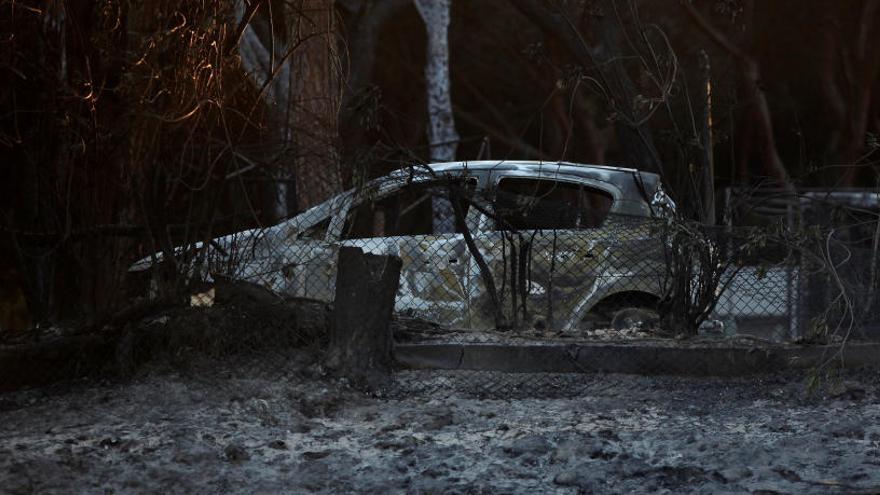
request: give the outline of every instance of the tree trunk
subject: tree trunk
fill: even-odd
[[[414,0],[415,5],[424,22],[427,34],[427,55],[425,73],[429,122],[428,137],[430,149],[430,158],[432,162],[446,162],[455,160],[459,137],[455,127],[450,90],[448,32],[451,0]],[[454,217],[452,207],[448,200],[435,196],[432,200],[434,233],[454,232]]]
[[[278,125],[282,126],[281,135],[282,143],[287,148],[292,138],[292,130],[286,123],[286,113],[290,105],[290,64],[285,57],[286,47],[280,40],[273,42],[267,47],[259,37],[251,24],[251,19],[246,19],[246,8],[244,0],[236,0],[236,23],[246,23],[238,45],[238,51],[242,61],[242,66],[252,79],[255,85],[262,93],[267,104],[274,110],[270,112],[270,118]],[[277,180],[272,191],[273,214],[276,220],[289,216],[289,186],[292,173],[290,167],[285,164],[280,167],[275,176]],[[275,52],[270,51],[270,46]]]
[[[372,155],[377,140],[381,140],[380,123],[380,113],[381,93],[374,82],[374,76],[381,32],[389,22],[402,8],[411,4],[411,0],[350,0],[337,2],[338,6],[348,11],[349,20],[344,28],[348,35],[347,41],[348,55],[340,60],[347,63],[346,83],[344,88],[340,119],[340,147],[341,162],[351,165],[344,171],[343,182],[352,177],[352,182],[356,182],[355,177],[367,177],[370,161],[363,159]]]
[[[297,2],[298,11],[290,13],[295,19],[295,38],[301,44],[292,55],[291,86],[292,94],[288,128],[293,130],[293,141],[296,152],[296,176],[297,206],[300,212],[325,200],[341,190],[338,150],[338,119],[341,96],[340,72],[336,42],[337,23],[332,0],[301,0]]]
[[[330,342],[327,357],[327,366],[357,383],[371,383],[373,379],[389,371],[391,364],[392,337],[390,324],[399,283],[400,270],[402,265],[401,259],[396,257],[365,254],[359,247],[340,247]]]
[[[286,42],[277,37],[268,44],[262,41],[246,17],[245,3],[240,0],[236,4],[236,18],[239,23],[246,22],[238,47],[243,66],[263,93],[273,115],[273,120],[281,127],[282,151],[282,162],[276,175],[275,200],[275,216],[280,219],[289,216],[291,183],[296,183],[296,208],[303,210],[339,192],[341,188],[337,150],[337,125],[340,85],[340,77],[335,35],[336,23],[332,0],[299,0],[285,12],[289,34]],[[289,158],[283,156],[293,149],[293,156]]]
[[[698,103],[701,109],[699,117],[700,121],[699,142],[700,148],[697,153],[697,160],[700,164],[699,178],[701,203],[701,221],[708,226],[716,224],[714,177],[713,133],[712,112],[712,91],[711,68],[708,54],[704,51],[700,52],[702,75],[701,86],[698,93],[702,101]]]

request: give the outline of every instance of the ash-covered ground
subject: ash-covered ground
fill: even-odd
[[[683,493],[877,493],[880,489],[880,379],[875,372],[848,373],[839,379],[825,381],[811,396],[803,373],[732,379],[601,375],[509,375],[467,372],[399,372],[379,397],[357,392],[304,364],[308,359],[267,358],[209,361],[181,368],[151,365],[126,382],[86,381],[0,395],[0,491],[7,493],[141,492],[186,493]]]

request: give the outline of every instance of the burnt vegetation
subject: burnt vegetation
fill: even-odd
[[[880,493],[880,310],[880,0],[0,0],[0,489],[16,493],[84,491],[394,493],[658,493]]]
[[[100,329],[157,300],[183,302],[186,295],[203,289],[205,271],[191,269],[208,246],[224,251],[213,239],[228,233],[270,226],[399,167],[452,159],[530,159],[620,165],[659,174],[679,208],[653,231],[666,247],[665,295],[647,304],[646,294],[632,293],[675,333],[697,334],[740,266],[801,265],[819,312],[801,317],[801,334],[855,333],[877,301],[878,267],[871,261],[853,279],[841,262],[878,258],[877,201],[841,208],[838,215],[815,215],[835,192],[872,192],[877,186],[878,135],[880,131],[880,53],[871,46],[880,29],[877,1],[840,5],[812,2],[586,0],[582,1],[414,2],[400,0],[74,1],[0,2],[0,67],[4,80],[0,103],[0,273],[3,335],[67,321],[79,328]],[[554,328],[561,317],[553,306],[553,282],[558,280],[555,237],[544,248],[553,251],[541,309],[535,310],[532,274],[537,231],[572,227],[563,210],[544,212],[544,223],[534,225],[501,195],[476,201],[468,188],[453,182],[444,201],[432,199],[406,211],[379,198],[370,209],[387,208],[381,235],[366,223],[349,225],[370,237],[437,232],[446,207],[447,231],[461,233],[482,277],[496,328]],[[473,209],[483,209],[504,233],[504,273],[495,276],[464,221]],[[134,261],[151,256],[160,273],[140,282],[128,270]],[[561,189],[531,191],[536,198],[556,195],[563,206],[579,199]],[[607,319],[628,306],[609,298],[598,312]],[[246,246],[225,259],[247,257]],[[577,228],[602,221],[578,218]]]

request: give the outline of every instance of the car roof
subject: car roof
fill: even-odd
[[[582,164],[567,162],[508,160],[485,160],[481,161],[464,161],[429,164],[424,166],[434,174],[455,174],[466,171],[479,173],[498,172],[502,175],[518,175],[539,177],[551,179],[558,175],[607,183],[613,185],[621,194],[616,203],[628,202],[648,203],[652,195],[661,188],[660,176],[655,173],[641,171],[637,169],[604,165]],[[623,210],[641,211],[647,208],[643,205],[623,205],[619,205]],[[408,169],[401,169],[396,172],[402,174]]]
[[[558,161],[498,160],[481,160],[479,161],[463,161],[436,163],[425,165],[435,172],[450,172],[463,170],[486,171],[496,170],[503,171],[523,170],[525,171],[550,170],[573,175],[587,175],[600,171],[610,174],[618,173],[629,174],[637,173],[645,175],[657,176],[657,174],[641,171],[637,169],[606,165],[586,164]]]
[[[415,171],[429,169],[436,174],[453,174],[464,171],[480,171],[523,172],[530,175],[543,174],[556,174],[580,177],[612,183],[620,189],[625,196],[614,205],[616,213],[643,215],[650,213],[645,193],[652,193],[659,184],[659,176],[654,173],[623,167],[562,162],[514,160],[483,160],[436,163],[401,168],[374,180],[398,179]],[[348,197],[355,193],[355,189],[348,189],[288,219],[270,227],[253,229],[232,234],[215,239],[230,243],[234,236],[244,236],[248,238],[258,235],[271,236],[280,240],[289,238],[300,231],[324,220]],[[133,264],[128,271],[141,271],[153,265],[153,258],[147,257]],[[632,197],[641,197],[639,201],[632,201]],[[157,258],[162,259],[162,253],[158,253]],[[201,247],[200,241],[196,246]]]

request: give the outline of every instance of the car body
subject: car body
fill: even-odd
[[[257,283],[283,296],[333,301],[337,260],[339,246],[357,246],[370,253],[399,255],[403,266],[395,310],[460,328],[487,329],[498,323],[479,257],[495,282],[496,300],[507,321],[574,331],[600,318],[610,318],[620,309],[653,305],[660,298],[666,269],[656,220],[674,208],[656,174],[626,168],[558,162],[504,161],[447,162],[405,168],[343,193],[275,226],[235,233],[196,247],[201,255],[192,258],[192,271],[201,276],[219,275]],[[435,213],[443,202],[449,205],[455,200],[459,214],[446,232],[437,232]],[[133,264],[131,271],[146,271],[158,258],[152,257]]]

